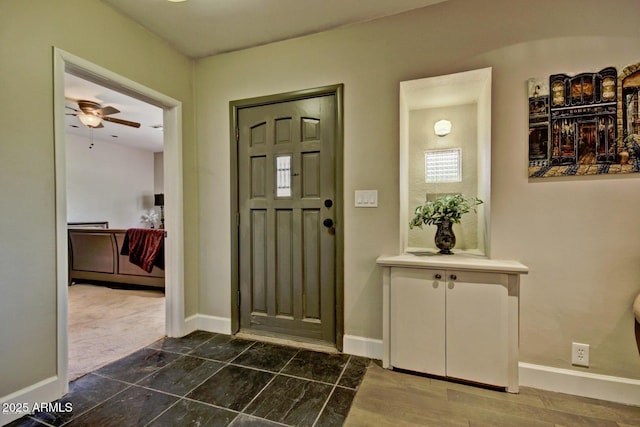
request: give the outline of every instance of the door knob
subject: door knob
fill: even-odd
[[[324,206],[327,208],[331,208],[333,205],[333,201],[330,199],[326,199],[324,202]]]
[[[326,228],[330,228],[333,227],[334,223],[332,219],[328,218],[326,219],[324,219],[323,224]]]

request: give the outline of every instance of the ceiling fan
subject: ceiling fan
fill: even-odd
[[[66,107],[76,112],[68,114],[75,116],[86,126],[92,128],[100,128],[104,127],[102,121],[114,123],[137,128],[141,127],[140,123],[112,117],[108,116],[121,112],[119,110],[111,106],[102,106],[97,102],[85,100],[73,100],[78,104],[79,110],[68,106]]]

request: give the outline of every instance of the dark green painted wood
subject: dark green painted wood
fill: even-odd
[[[232,164],[238,165],[232,173],[232,217],[240,220],[239,227],[232,231],[233,259],[232,274],[234,297],[232,327],[234,331],[243,330],[303,337],[341,346],[343,326],[342,209],[342,85],[231,103],[232,133],[238,132],[239,143],[232,141]],[[275,155],[293,155],[293,198],[274,198]],[[252,224],[250,211],[267,211],[267,223]],[[265,314],[252,299],[266,295],[267,307]],[[326,229],[320,222],[330,216],[336,223],[335,229]],[[266,260],[266,268],[257,270],[249,260]],[[242,308],[237,305],[237,289],[242,290]],[[262,290],[257,291],[251,286],[261,281],[265,282]],[[266,244],[258,246],[257,236],[266,236]],[[334,201],[333,207],[328,208],[322,203],[328,198]]]

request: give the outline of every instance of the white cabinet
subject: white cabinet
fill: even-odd
[[[418,257],[410,254],[396,257],[380,257],[377,262],[384,266],[383,287],[383,341],[385,349],[382,366],[393,367],[503,387],[512,392],[518,392],[518,315],[519,275],[527,272],[527,268],[520,263],[509,261],[499,261],[456,255],[452,257]]]

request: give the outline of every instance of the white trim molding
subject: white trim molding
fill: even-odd
[[[632,405],[640,405],[640,380],[591,373],[520,362],[519,366],[520,386],[524,386],[563,393],[609,401]]]
[[[384,348],[382,339],[375,339],[351,335],[343,335],[343,353],[370,358],[373,359],[382,360]]]
[[[13,403],[18,405],[22,408],[27,404],[31,409],[35,403],[53,402],[61,396],[60,386],[61,382],[58,376],[54,376],[43,380],[6,396],[0,397],[0,405],[4,408],[6,403]],[[7,413],[0,411],[0,426],[6,425],[13,421],[22,417],[28,414],[17,411],[11,411]]]
[[[185,334],[198,330],[229,335],[232,335],[231,326],[231,319],[222,317],[200,314],[196,314],[185,319]]]

